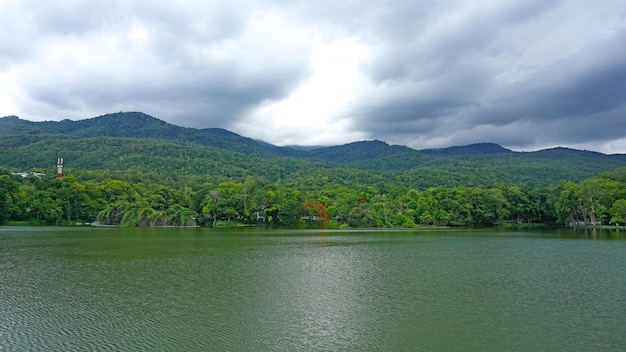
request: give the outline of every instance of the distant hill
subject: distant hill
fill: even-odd
[[[597,152],[582,150],[578,150],[570,148],[556,147],[557,148],[552,148],[541,150],[534,152],[529,152],[525,154],[531,155],[536,158],[540,158],[556,160],[562,160],[568,158],[577,158],[583,156],[591,158],[602,158],[608,156],[604,154]]]
[[[563,180],[577,181],[626,166],[626,155],[611,155],[565,148],[555,148],[532,152],[515,152],[493,143],[482,143],[438,149],[417,150],[376,140],[355,142],[336,146],[311,148],[303,147],[281,147],[248,138],[221,128],[194,129],[176,126],[139,112],[120,112],[77,121],[70,120],[34,122],[11,116],[0,118],[0,166],[22,171],[50,167],[59,155],[65,157],[68,167],[83,170],[109,170],[120,173],[119,177],[130,177],[137,172],[149,174],[158,179],[166,175],[173,182],[189,182],[193,179],[240,180],[248,175],[254,175],[269,181],[294,182],[305,179],[310,183],[323,182],[331,177],[339,181],[351,179],[366,184],[372,182],[390,182],[408,187],[421,188],[439,185],[454,186],[485,186],[499,182],[526,185],[551,185]]]
[[[479,154],[497,154],[514,153],[512,151],[494,143],[477,143],[464,146],[454,146],[446,148],[438,149],[424,149],[419,151],[425,154],[436,155],[456,155]]]
[[[61,134],[79,137],[109,137],[148,138],[173,141],[183,143],[194,143],[243,153],[248,155],[269,157],[274,156],[283,156],[309,158],[343,164],[416,152],[416,150],[404,146],[390,145],[379,140],[355,142],[343,145],[326,147],[280,147],[264,142],[251,139],[221,128],[211,128],[199,129],[176,126],[141,112],[119,112],[77,121],[68,120],[35,122],[21,119],[15,116],[0,118],[0,126],[6,128],[5,133],[50,134]],[[452,147],[439,150],[423,150],[419,152],[434,155],[455,155],[512,152],[496,144],[484,143],[465,146]]]
[[[174,125],[140,112],[120,112],[77,121],[65,120],[57,122],[53,121],[37,122],[26,121],[13,116],[0,119],[0,126],[8,133],[12,127],[14,132],[25,132],[31,134],[62,134],[79,137],[116,137],[160,139],[184,143],[193,143],[205,146],[210,146],[257,156],[275,156],[280,154],[276,148],[269,148],[258,143],[254,140],[223,129],[214,128],[204,129],[187,128]]]
[[[371,141],[361,141],[337,146],[323,147],[307,151],[306,156],[313,158],[340,164],[348,164],[357,161],[369,160],[410,153],[416,153],[417,151],[407,147],[394,145],[390,145],[384,142],[377,140]]]

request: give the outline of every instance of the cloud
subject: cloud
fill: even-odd
[[[450,13],[433,13],[422,20],[425,24],[410,37],[403,36],[403,41],[390,41],[374,50],[367,66],[371,83],[354,109],[360,127],[367,136],[380,138],[381,134],[388,140],[418,148],[491,141],[518,148],[561,145],[583,145],[619,137],[626,129],[615,125],[624,114],[624,73],[626,62],[621,46],[626,28],[624,5],[615,5],[587,11],[586,3],[542,3],[538,2],[487,7],[484,12],[480,6],[465,11],[461,8]],[[592,127],[605,124],[612,128]]]
[[[259,137],[265,139],[279,138],[282,144],[307,144],[311,145],[332,144],[363,138],[358,132],[352,132],[349,120],[341,119],[344,107],[350,100],[354,92],[362,83],[363,77],[358,68],[358,60],[367,54],[367,49],[353,40],[340,40],[330,43],[325,43],[318,39],[314,43],[310,61],[313,74],[304,82],[283,99],[264,103],[244,119],[237,127],[250,133],[256,132]]]
[[[620,42],[626,40],[626,28],[579,49],[575,54],[559,60],[536,70],[525,79],[505,86],[485,101],[484,107],[480,109],[475,122],[479,124],[489,123],[506,125],[521,121],[542,127],[535,129],[533,138],[529,138],[529,144],[538,138],[552,139],[553,143],[572,144],[587,143],[593,141],[620,137],[625,131],[618,125],[626,110],[626,99],[623,93],[626,89],[626,54],[615,45]]]
[[[612,152],[624,152],[626,89],[626,2],[609,0],[592,5],[583,0],[555,1],[521,0],[439,1],[425,0],[384,2],[248,0],[163,2],[145,1],[60,1],[45,3],[8,0],[0,2],[0,20],[5,28],[0,35],[0,114],[39,120],[80,119],[117,111],[142,111],[176,124],[193,127],[225,127],[247,136],[279,144],[336,144],[374,138],[418,148],[441,147],[478,142],[496,142],[510,148],[527,149],[563,145]]]
[[[63,3],[53,9],[41,8],[33,17],[38,20],[38,33],[44,33],[44,38],[30,38],[37,49],[26,58],[15,56],[12,64],[18,67],[12,83],[19,85],[23,94],[15,99],[29,117],[46,118],[87,117],[91,114],[123,110],[141,110],[176,122],[198,127],[228,124],[229,119],[238,119],[256,104],[281,97],[289,93],[299,82],[310,74],[308,62],[307,32],[295,27],[282,13],[271,10],[241,12],[236,5],[222,6],[216,11],[202,11],[204,6],[192,7],[160,6],[159,3],[146,2],[131,9],[116,8],[101,20],[99,11],[65,13]]]

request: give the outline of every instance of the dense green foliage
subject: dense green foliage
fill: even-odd
[[[362,179],[380,178],[420,190],[441,185],[450,187],[461,186],[484,187],[498,183],[547,187],[564,180],[579,182],[603,172],[626,166],[626,155],[611,155],[561,148],[557,148],[535,152],[513,152],[495,144],[485,143],[434,150],[417,151],[403,146],[392,146],[380,141],[362,141],[339,146],[310,149],[282,148],[250,139],[222,129],[197,129],[175,126],[141,113],[127,112],[105,115],[87,120],[51,122],[32,122],[13,117],[0,118],[0,165],[21,171],[36,168],[48,168],[58,156],[63,156],[75,171],[110,170],[113,174],[121,172],[138,172],[149,181],[157,181],[168,184],[176,181],[196,183],[207,177],[223,180],[241,180],[250,175],[272,182],[299,178],[293,173],[321,168],[326,172],[347,177],[356,176]]]
[[[526,153],[513,152],[494,144],[483,143],[464,147],[419,151],[378,141],[357,142],[341,146],[310,149],[281,148],[252,140],[221,129],[199,130],[174,126],[140,113],[118,113],[81,121],[31,122],[12,117],[0,119],[0,166],[7,168],[0,173],[0,223],[19,222],[50,224],[70,224],[96,221],[105,225],[142,226],[219,226],[226,223],[282,225],[291,226],[412,227],[422,225],[491,225],[505,222],[592,223],[622,223],[626,217],[626,174],[626,157],[560,148]],[[63,180],[54,179],[56,158],[61,156],[66,160]],[[37,171],[45,175],[24,177],[11,175],[11,172]]]
[[[422,191],[382,182],[378,184],[348,183],[335,179],[302,178],[299,183],[272,182],[263,183],[251,175],[241,181],[205,182],[195,189],[186,185],[170,186],[157,183],[130,182],[108,178],[103,173],[93,171],[94,180],[79,181],[73,174],[66,175],[60,180],[49,177],[11,175],[5,171],[0,176],[0,222],[17,221],[42,224],[71,224],[97,221],[104,225],[141,226],[217,226],[221,223],[258,224],[292,226],[413,227],[421,225],[454,226],[501,224],[505,222],[526,223],[534,222],[587,224],[624,223],[626,216],[626,168],[587,179],[579,183],[566,181],[550,188],[537,188],[498,184],[488,188],[458,186],[454,187],[436,186]]]
[[[222,148],[258,156],[273,156],[278,155],[280,148],[271,148],[263,147],[253,140],[222,129],[200,129],[188,128],[172,125],[140,112],[121,112],[78,121],[65,120],[58,122],[49,121],[43,122],[33,122],[13,117],[6,117],[0,120],[0,136],[6,135],[13,137],[20,135],[37,139],[42,136],[49,135],[61,135],[81,138],[108,137],[155,139]]]

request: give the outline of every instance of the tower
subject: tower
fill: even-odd
[[[63,159],[64,158],[59,157],[57,161],[57,173],[56,177],[57,179],[61,179],[62,177]]]

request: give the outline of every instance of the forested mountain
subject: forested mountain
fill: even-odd
[[[502,182],[512,184],[547,186],[563,180],[578,181],[626,165],[626,155],[607,155],[600,153],[563,148],[548,149],[535,152],[515,152],[492,143],[483,143],[439,149],[415,150],[404,146],[390,145],[381,141],[361,141],[338,146],[322,147],[312,149],[280,147],[248,138],[226,130],[217,128],[199,129],[179,127],[139,112],[121,112],[77,121],[33,122],[13,117],[0,118],[0,146],[4,152],[0,155],[0,165],[18,170],[52,167],[57,156],[64,156],[69,167],[78,172],[105,170],[112,173],[135,171],[158,178],[174,180],[199,178],[208,176],[220,179],[243,179],[250,174],[272,181],[288,181],[306,171],[310,176],[339,175],[367,180],[381,179],[419,189],[440,185],[451,186],[483,186]]]
[[[176,126],[140,112],[120,112],[77,121],[66,120],[58,121],[32,122],[12,116],[0,119],[0,135],[23,133],[33,136],[56,134],[77,137],[120,137],[153,139],[195,144],[220,148],[257,156],[279,156],[281,148],[260,144],[254,140],[223,129],[215,128],[199,129]]]
[[[491,154],[510,153],[514,152],[494,143],[478,143],[465,146],[454,146],[446,148],[438,149],[424,149],[420,151],[425,154],[442,155],[456,155],[479,154]]]
[[[9,221],[43,224],[68,224],[97,221],[103,224],[128,226],[195,225],[217,226],[218,222],[291,226],[317,224],[326,226],[375,227],[412,227],[426,225],[492,225],[505,222],[598,223],[623,222],[626,217],[626,156],[558,148],[532,152],[515,152],[490,143],[420,151],[379,141],[360,141],[339,146],[312,148],[282,148],[241,136],[223,129],[198,129],[178,127],[141,113],[117,113],[80,121],[32,122],[13,117],[0,118],[0,224]],[[57,157],[65,158],[64,178],[54,179]],[[38,174],[16,174],[34,170]]]
[[[372,141],[360,141],[338,146],[323,147],[307,151],[307,153],[302,155],[313,158],[340,164],[348,165],[355,162],[378,159],[398,155],[416,154],[417,151],[404,146],[390,145],[381,141],[376,140]]]

